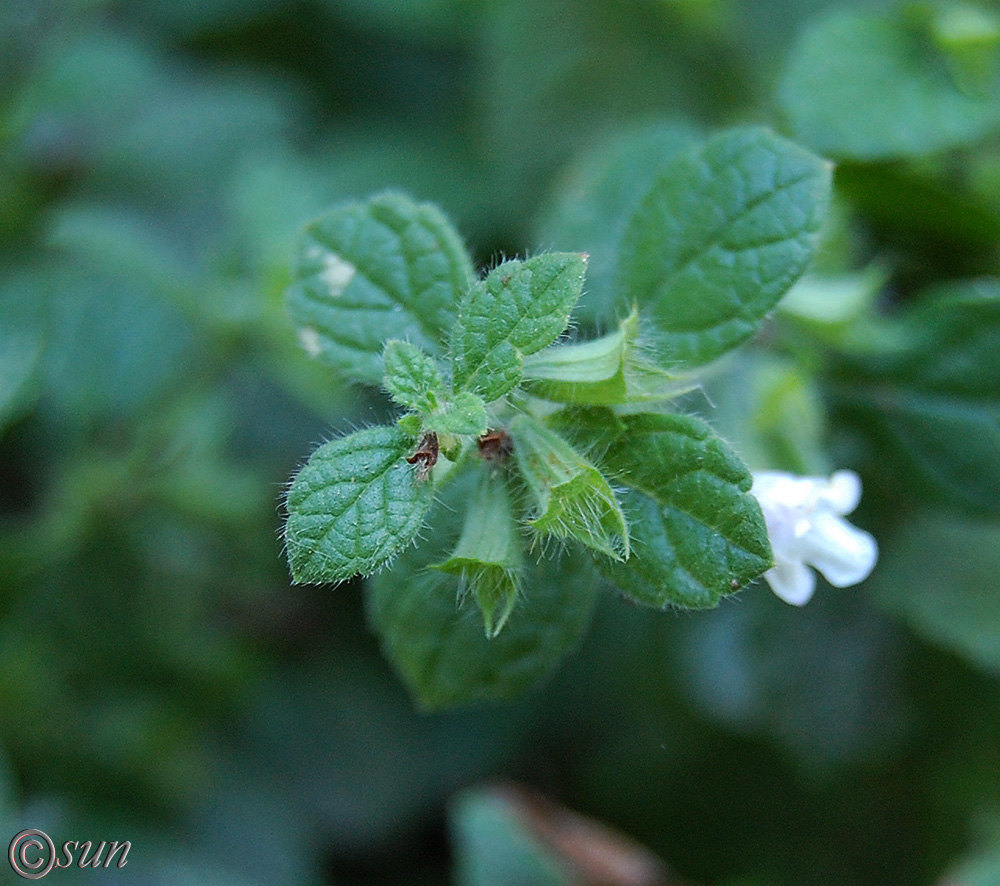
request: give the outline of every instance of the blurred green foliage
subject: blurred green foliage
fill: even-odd
[[[491,854],[523,832],[479,802],[447,803],[461,788],[501,776],[518,779],[641,840],[689,882],[723,884],[1000,883],[1000,580],[997,576],[1000,416],[996,353],[1000,226],[1000,129],[995,1],[863,5],[857,13],[825,0],[418,0],[0,0],[0,820],[9,836],[30,826],[62,839],[131,840],[128,868],[57,873],[68,882],[186,884],[410,884],[487,882]],[[392,186],[444,206],[483,265],[542,248],[590,250],[594,276],[581,326],[606,324],[618,218],[637,198],[628,171],[663,164],[696,133],[743,121],[765,123],[836,162],[836,208],[819,261],[752,347],[724,363],[689,402],[756,467],[859,470],[867,489],[857,520],[879,538],[883,559],[867,586],[821,593],[804,611],[785,607],[758,583],[714,611],[663,616],[599,593],[589,636],[547,687],[513,704],[418,714],[369,633],[358,587],[290,587],[279,540],[283,485],[312,443],[390,415],[389,402],[372,389],[347,389],[299,350],[282,304],[298,227],[330,204]]]

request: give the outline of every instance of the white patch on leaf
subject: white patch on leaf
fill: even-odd
[[[353,264],[334,253],[326,253],[323,258],[323,268],[319,273],[319,278],[326,286],[331,297],[336,298],[345,290],[355,275],[357,270]]]
[[[321,345],[319,333],[314,327],[308,326],[300,328],[298,336],[301,345],[310,357],[316,358],[321,352]]]

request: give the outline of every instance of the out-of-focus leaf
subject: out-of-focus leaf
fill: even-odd
[[[895,15],[839,10],[813,23],[803,34],[793,50],[779,88],[779,99],[794,137],[818,151],[833,157],[871,160],[922,155],[973,142],[1000,126],[1000,77],[994,76],[977,91],[962,90],[950,74],[947,63],[929,36]]]
[[[890,161],[878,163],[846,162],[838,166],[836,175],[837,189],[856,209],[881,230],[892,234],[924,260],[923,250],[949,270],[949,276],[968,274],[967,265],[979,269],[1000,238],[1000,207],[947,179],[946,167],[912,168]],[[997,192],[987,187],[986,194]]]
[[[928,494],[978,513],[1000,514],[1000,374],[996,369],[1000,343],[1000,285],[993,279],[942,286],[924,294],[920,302],[887,329],[887,340],[861,356],[853,356],[836,370],[835,401],[859,420],[858,427],[879,446],[879,462],[892,465],[918,494]]]
[[[736,355],[726,366],[726,371],[706,380],[704,394],[713,407],[707,415],[717,433],[732,444],[733,448],[752,470],[781,470],[808,476],[828,476],[833,470],[827,444],[828,425],[826,407],[819,382],[793,360],[760,350],[747,350]]]
[[[710,607],[768,569],[773,563],[764,521],[758,504],[749,491],[753,481],[749,471],[703,421],[684,415],[625,415],[625,432],[609,449],[602,462],[612,477],[630,487],[623,498],[633,542],[633,553],[627,563],[598,560],[604,575],[634,600],[649,606]]]
[[[804,768],[821,773],[891,753],[916,725],[904,683],[905,646],[889,620],[869,604],[862,593],[850,589],[821,591],[804,612],[781,602],[762,581],[743,593],[741,597],[686,621],[664,622],[660,628],[670,667],[668,680],[711,719],[743,734],[765,734],[789,751]]]
[[[47,343],[40,363],[46,401],[62,415],[87,420],[120,416],[150,404],[197,366],[194,331],[173,304],[140,281],[124,277],[60,271],[41,275],[37,295],[49,309]]]
[[[764,317],[804,271],[815,250],[817,232],[827,210],[830,188],[830,164],[762,128],[739,128],[720,133],[671,164],[641,201],[627,224],[619,254],[618,279],[623,290],[656,324],[667,360],[691,366],[707,363],[753,336]]]
[[[935,886],[998,886],[1000,882],[1000,847],[994,847],[973,853],[956,863],[948,873]]]
[[[400,194],[386,193],[362,203],[341,205],[308,226],[301,241],[293,286],[287,292],[288,308],[307,350],[351,379],[377,385],[383,378],[382,349],[387,338],[408,341],[433,355],[452,326],[458,300],[466,293],[474,278],[470,258],[450,222],[432,204],[419,204]]]
[[[260,772],[268,791],[279,794],[282,808],[303,816],[309,828],[319,830],[325,848],[358,856],[398,847],[399,836],[441,810],[446,798],[459,787],[506,766],[526,728],[526,711],[509,706],[502,710],[454,711],[428,716],[417,711],[369,644],[359,649],[355,638],[346,645],[324,647],[314,661],[273,670],[252,698],[241,732],[245,735],[234,776],[246,778],[246,771]],[[480,616],[474,611],[467,613],[472,627],[485,644]],[[347,613],[353,628],[364,629]]]
[[[516,386],[522,377],[523,357],[536,353],[552,343],[568,326],[570,313],[581,293],[586,267],[586,256],[578,253],[549,253],[522,261],[513,259],[496,267],[461,299],[451,340],[454,387],[469,390],[481,396],[486,403],[497,400]]]
[[[600,884],[604,886],[651,886],[673,882],[662,863],[642,846],[597,822],[557,805],[541,795],[509,785],[466,790],[451,802],[450,824],[456,850],[456,886],[488,886],[515,883],[531,886],[576,886],[580,884]]]
[[[639,201],[679,154],[693,147],[699,134],[692,124],[677,121],[653,123],[631,129],[593,147],[579,158],[561,175],[537,228],[536,241],[588,253],[587,286],[573,314],[579,322],[608,324],[615,314],[632,308],[622,292],[616,289],[614,276],[621,238],[628,220]]]
[[[20,279],[13,275],[0,285],[0,434],[28,405],[38,362],[44,346],[44,329],[41,307],[36,300],[38,291],[30,279]]]
[[[450,816],[450,826],[455,846],[455,886],[504,886],[515,883],[525,886],[572,886],[576,881],[569,866],[545,847],[531,831],[529,824],[501,792],[467,791],[453,800]]]
[[[285,543],[294,580],[309,583],[342,581],[356,574],[369,575],[409,545],[420,529],[431,503],[432,483],[418,476],[417,467],[407,462],[406,455],[415,447],[412,438],[396,427],[374,427],[341,437],[319,447],[293,479],[286,501],[289,515],[285,528]]]
[[[635,2],[612,4],[599,0],[511,0],[487,7],[477,84],[497,208],[501,222],[509,225],[522,215],[536,211],[539,186],[547,186],[550,174],[576,150],[594,143],[595,136],[655,115],[684,114],[694,118],[717,112],[745,95],[746,78],[736,75],[735,60],[720,33],[695,32],[671,4]],[[547,248],[564,248],[558,243],[542,243]]]
[[[275,13],[288,4],[288,0],[175,0],[171,3],[160,3],[155,0],[129,0],[124,6],[124,14],[135,22],[160,34],[178,35],[189,39],[220,32],[237,27],[245,28],[256,20]]]
[[[155,287],[160,292],[169,295],[194,289],[199,276],[184,256],[177,254],[166,239],[153,228],[156,220],[96,203],[64,206],[54,216],[47,234],[47,244],[68,256],[79,266],[87,266],[97,270],[113,270],[120,276]]]
[[[477,4],[468,0],[319,0],[321,6],[339,17],[366,28],[377,28],[397,39],[402,33],[410,40],[421,42],[436,42],[457,38],[478,12]]]
[[[1000,673],[1000,608],[996,605],[1000,594],[1000,525],[995,521],[981,522],[924,512],[907,519],[881,547],[882,555],[870,582],[871,589],[879,603],[892,612],[898,613],[919,633],[933,642],[951,649],[968,661],[993,673]]]
[[[44,126],[72,139],[85,138],[85,147],[90,147],[92,139],[104,138],[115,132],[154,96],[160,96],[168,82],[151,47],[108,30],[84,28],[73,34],[53,30],[39,51],[37,67],[20,98],[14,117],[30,135],[27,150],[44,145]]]
[[[169,89],[161,92],[154,101],[145,97],[137,112],[109,133],[104,133],[95,157],[95,176],[103,186],[130,191],[158,202],[183,197],[190,202],[216,199],[217,190],[243,156],[259,152],[261,146],[285,139],[291,127],[291,118],[301,96],[285,82],[269,80],[249,71],[228,73],[212,77],[164,66],[161,75],[169,84]],[[164,193],[165,186],[174,190]]]
[[[459,520],[477,471],[471,469],[467,476],[456,479],[429,516],[429,538],[417,548],[405,551],[391,568],[372,578],[368,591],[369,620],[380,637],[383,649],[422,709],[435,710],[474,702],[499,701],[513,698],[544,679],[579,641],[588,627],[597,596],[597,583],[587,558],[568,555],[527,563],[523,569],[521,599],[502,632],[492,640],[485,638],[479,613],[469,606],[457,607],[460,578],[427,567],[448,557],[460,532]]]

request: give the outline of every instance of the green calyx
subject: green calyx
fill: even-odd
[[[506,481],[498,472],[484,470],[469,503],[459,540],[451,556],[433,568],[460,576],[462,582],[461,595],[472,594],[482,614],[487,637],[494,638],[502,630],[514,608],[518,595],[518,577],[523,561],[522,545]]]
[[[629,556],[630,548],[627,522],[614,492],[599,470],[553,430],[527,415],[519,415],[511,425],[516,461],[534,507],[529,526],[542,537],[548,536],[561,540],[574,539],[617,561],[625,561]]]

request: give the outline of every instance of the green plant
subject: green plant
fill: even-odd
[[[586,282],[587,254],[557,252],[504,261],[478,280],[460,237],[438,208],[393,192],[338,207],[306,228],[287,302],[305,350],[356,383],[380,384],[404,414],[392,425],[365,428],[328,442],[315,451],[288,488],[285,542],[293,576],[299,582],[330,582],[376,574],[368,589],[370,617],[387,651],[422,704],[431,707],[487,697],[509,697],[548,672],[586,628],[595,600],[593,573],[568,549],[585,548],[598,573],[633,601],[653,607],[708,608],[762,574],[773,565],[763,514],[752,494],[752,473],[704,421],[671,407],[676,396],[699,385],[699,371],[749,339],[810,262],[829,200],[830,164],[766,130],[747,126],[678,149],[650,181],[631,183],[636,195],[618,225],[612,304],[622,318],[603,337],[563,340]],[[479,605],[486,637],[454,609],[468,598]]]

